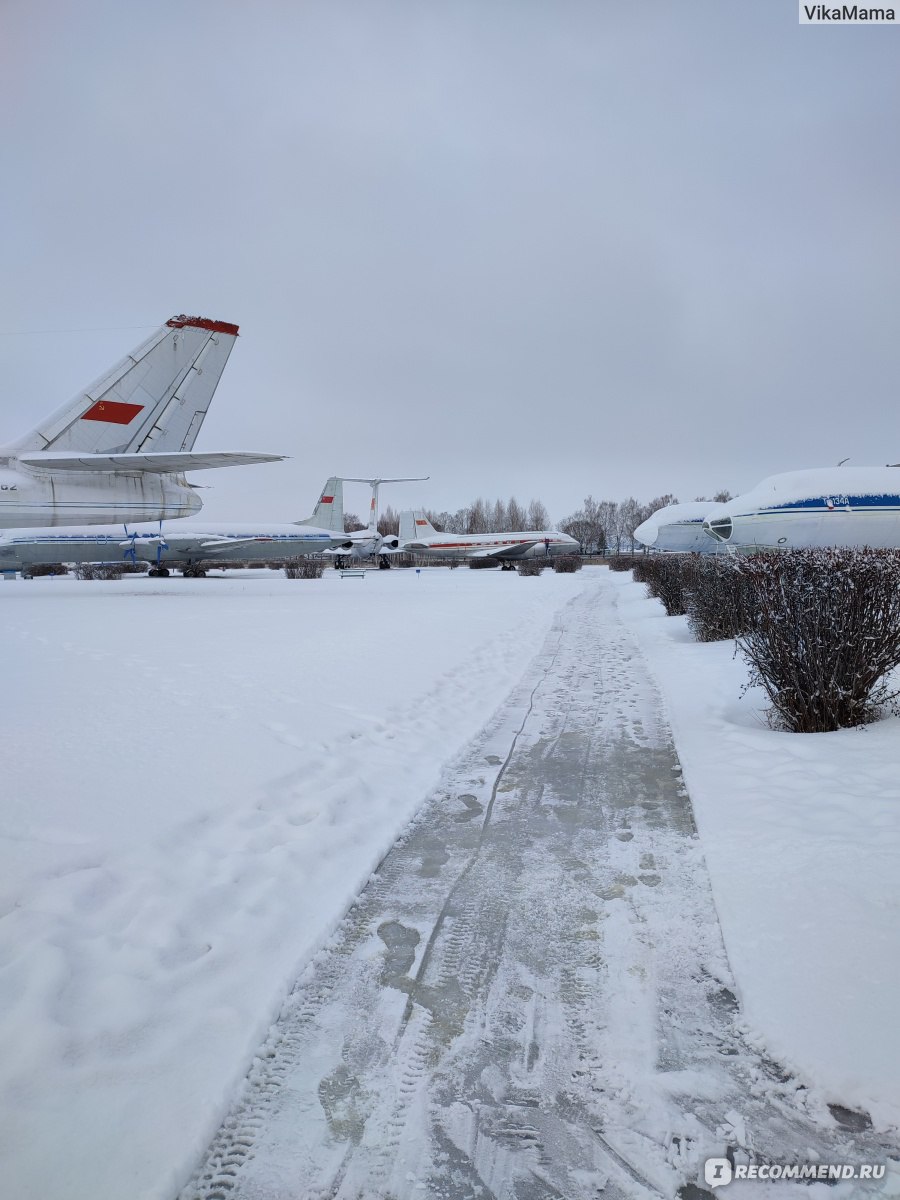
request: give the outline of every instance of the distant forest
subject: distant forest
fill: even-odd
[[[657,509],[679,502],[675,496],[667,493],[642,504],[632,496],[622,501],[606,500],[596,501],[588,494],[580,509],[553,526],[546,507],[540,499],[532,499],[526,507],[512,497],[507,501],[477,499],[454,513],[426,510],[426,515],[438,531],[457,534],[550,529],[555,527],[579,541],[583,553],[601,552],[606,549],[616,551],[633,548],[633,531]],[[384,535],[399,533],[399,511],[387,506],[378,523],[378,529]],[[344,519],[347,532],[365,527],[356,514],[348,513]],[[710,497],[695,497],[697,501],[724,502],[731,498],[731,492],[721,491]]]

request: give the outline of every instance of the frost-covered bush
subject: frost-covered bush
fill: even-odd
[[[741,567],[741,560],[731,556],[706,555],[702,557],[694,564],[687,590],[685,602],[689,628],[698,641],[707,642],[734,638],[749,630],[753,611],[753,595],[748,577]]]
[[[634,581],[640,583],[648,583],[648,576],[646,566],[650,559],[649,555],[633,558],[632,573]]]
[[[545,559],[539,558],[525,558],[517,562],[517,570],[519,575],[526,576],[539,576],[548,564]]]
[[[78,563],[75,568],[75,576],[80,580],[114,580],[121,579],[123,574],[123,565],[110,563]]]
[[[321,558],[306,557],[297,559],[284,565],[285,576],[289,579],[317,579],[322,577],[325,565]]]
[[[749,556],[739,566],[752,591],[755,611],[751,628],[738,639],[738,646],[750,664],[752,681],[764,686],[773,707],[773,724],[794,732],[822,732],[860,725],[873,719],[880,708],[897,698],[886,677],[900,662],[900,551],[833,549],[825,550],[798,550],[783,554]]]
[[[23,574],[32,577],[63,575],[68,574],[68,569],[66,565],[62,563],[56,563],[54,564],[34,564],[26,566],[23,570]]]
[[[669,616],[684,615],[687,592],[696,569],[696,563],[700,556],[695,554],[657,554],[644,556],[636,567],[634,576],[636,581],[645,583],[650,595],[661,600]]]
[[[582,568],[582,561],[580,557],[576,555],[564,555],[553,558],[553,570],[558,573],[574,573]]]
[[[632,569],[637,562],[641,561],[644,556],[636,556],[628,554],[609,555],[609,558],[605,560],[611,570],[624,572]]]

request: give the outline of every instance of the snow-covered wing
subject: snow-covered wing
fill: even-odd
[[[33,468],[57,471],[116,473],[128,472],[168,474],[238,465],[250,465],[283,460],[287,456],[247,452],[220,452],[198,453],[189,452],[122,454],[86,454],[75,456],[50,452],[33,452],[20,455],[19,462]]]

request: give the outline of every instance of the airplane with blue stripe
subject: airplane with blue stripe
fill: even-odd
[[[749,491],[715,508],[703,521],[703,529],[716,544],[745,550],[842,547],[853,548],[900,548],[900,467],[862,468],[835,467],[804,470],[770,476]]]
[[[313,523],[333,497],[335,478],[328,480],[312,517],[291,524],[212,523],[194,526],[181,521],[164,529],[164,522],[114,526],[90,526],[78,529],[30,529],[9,531],[0,537],[0,571],[21,571],[26,574],[30,566],[60,563],[93,563],[150,562],[150,576],[168,576],[173,565],[185,576],[203,576],[207,569],[223,562],[252,566],[298,558],[332,549],[348,550],[353,546],[346,534]]]

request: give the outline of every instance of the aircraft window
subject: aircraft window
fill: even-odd
[[[724,541],[730,540],[733,532],[733,523],[731,517],[723,517],[708,522],[708,527],[713,536],[719,540]]]

